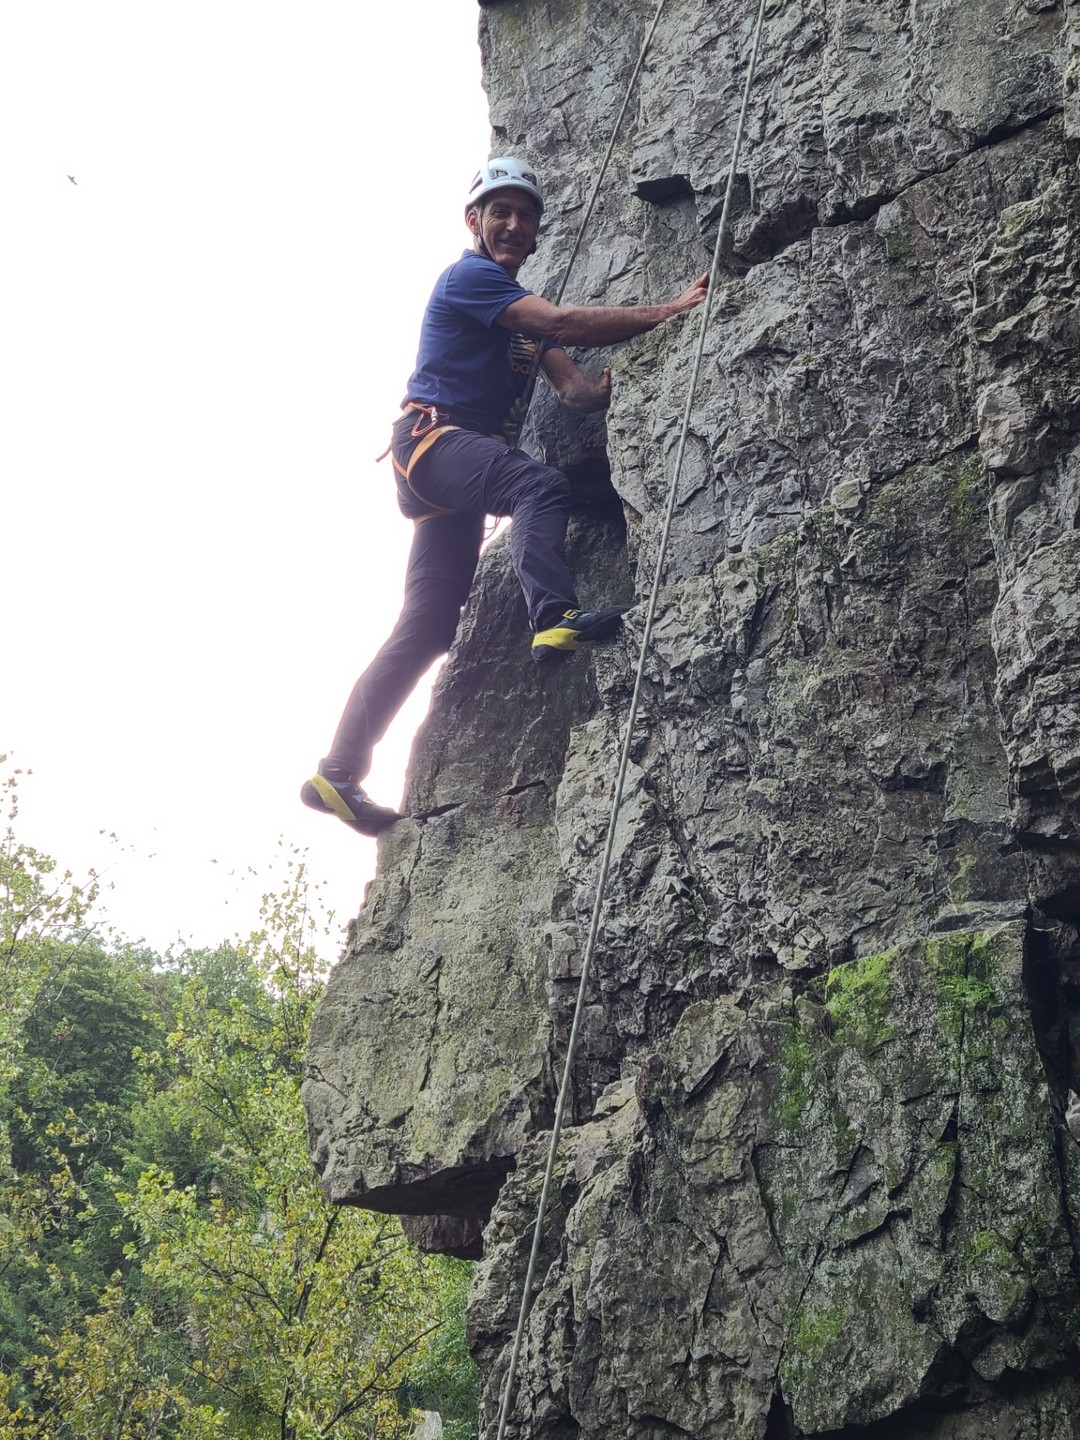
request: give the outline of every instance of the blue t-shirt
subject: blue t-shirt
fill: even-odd
[[[437,280],[422,322],[417,361],[405,398],[420,401],[448,412],[455,423],[490,434],[498,431],[518,398],[523,394],[539,342],[515,335],[494,322],[508,305],[530,294],[497,263],[473,251],[466,251],[460,260],[449,266]]]

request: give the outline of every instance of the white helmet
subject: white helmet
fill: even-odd
[[[521,160],[511,156],[490,159],[476,175],[470,187],[465,212],[493,191],[512,187],[524,190],[534,198],[541,216],[544,210],[544,194],[538,174]]]

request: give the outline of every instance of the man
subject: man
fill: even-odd
[[[474,244],[436,283],[422,325],[417,363],[391,443],[400,509],[416,526],[407,569],[404,607],[391,635],[354,687],[328,754],[300,793],[304,804],[336,815],[358,832],[374,836],[402,817],[372,801],[360,786],[371,765],[372,750],[426,668],[449,649],[474,576],[487,515],[512,517],[509,548],[534,630],[531,654],[537,663],[547,663],[614,638],[624,607],[580,610],[564,553],[571,487],[565,476],[515,448],[512,440],[537,349],[543,375],[567,407],[585,414],[607,408],[611,390],[610,368],[592,378],[571,360],[563,346],[607,346],[636,336],[696,307],[705,298],[708,276],[702,276],[675,300],[664,304],[610,307],[554,306],[517,283],[518,269],[534,251],[545,202],[537,172],[516,157],[490,160],[473,180],[464,215]]]

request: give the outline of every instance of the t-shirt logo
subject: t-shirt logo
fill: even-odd
[[[531,372],[533,364],[541,346],[541,342],[529,339],[519,334],[512,334],[510,339],[509,360],[512,371],[527,374]]]

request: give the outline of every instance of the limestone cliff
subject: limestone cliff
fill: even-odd
[[[579,1059],[511,1427],[517,1440],[755,1440],[818,1436],[919,1440],[1076,1440],[1080,1435],[1080,1150],[1064,1114],[1080,1082],[1080,171],[1080,2],[1069,0],[774,0],[740,168],[733,236],[713,314]],[[504,1370],[640,633],[640,607],[614,650],[536,674],[505,545],[492,545],[412,758],[407,807],[433,818],[399,826],[382,843],[379,877],[316,1019],[306,1093],[315,1158],[335,1199],[406,1213],[431,1245],[483,1253],[472,1306],[472,1342],[489,1378],[488,1421]],[[734,0],[669,0],[567,296],[582,303],[666,299],[709,265],[754,11]],[[479,10],[495,150],[524,153],[544,168],[550,220],[525,282],[552,292],[649,21],[654,0],[499,0]],[[617,348],[607,429],[536,406],[529,444],[579,482],[573,556],[586,604],[647,594],[696,331],[693,318]]]

